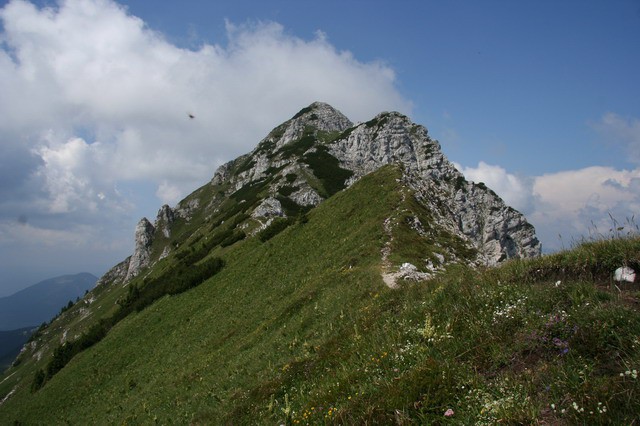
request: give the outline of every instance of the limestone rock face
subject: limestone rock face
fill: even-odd
[[[137,275],[141,270],[149,265],[150,261],[151,247],[155,230],[154,226],[145,218],[142,218],[136,226],[135,235],[135,247],[134,252],[130,258],[128,269],[125,281],[128,281]]]
[[[114,266],[101,277],[96,284],[96,287],[107,285],[120,284],[124,283],[126,278],[129,267],[131,256],[129,256],[123,261]]]
[[[231,161],[224,164],[217,169],[211,181],[211,185],[220,185],[227,181],[231,175],[231,171],[234,161]]]
[[[276,198],[270,197],[264,200],[252,213],[252,217],[256,218],[261,217],[269,218],[274,217],[281,217],[285,216],[280,202]]]
[[[326,132],[341,132],[351,127],[353,123],[341,113],[326,103],[319,102],[315,102],[308,107],[302,110],[288,122],[281,137],[276,140],[275,148],[278,149],[294,141],[302,136],[307,126],[310,126],[318,130]],[[273,140],[273,135],[270,135],[262,141]],[[278,130],[280,126],[273,130]]]
[[[279,150],[298,141],[304,136],[306,131],[311,128],[317,131],[329,133],[333,132],[340,133],[353,125],[349,119],[328,104],[320,102],[316,102],[303,109],[291,119],[271,131],[258,145],[253,151],[221,166],[217,169],[211,182],[214,185],[231,184],[234,190],[238,190],[248,183],[268,177],[271,170],[285,167],[291,164],[291,158],[286,158],[286,155],[273,155]]]
[[[496,195],[492,191],[483,189],[479,186],[469,183],[464,188],[456,192],[452,203],[453,211],[458,218],[459,227],[462,232],[474,241],[477,247],[481,248],[486,264],[493,265],[510,258],[526,258],[540,255],[541,245],[535,234],[535,230],[526,220],[523,215],[507,205]]]
[[[173,211],[174,213],[174,220],[176,215],[177,216],[182,218],[186,220],[190,220],[193,212],[200,207],[200,203],[198,199],[191,199],[189,200],[184,200],[179,203]]]
[[[409,173],[414,172],[426,179],[444,180],[462,176],[448,160],[443,155],[438,142],[430,138],[426,129],[422,126],[412,123],[408,117],[396,112],[389,112],[380,114],[370,121],[356,126],[346,138],[338,140],[329,146],[331,154],[338,158],[343,166],[353,172],[352,182],[384,165],[392,163],[401,163]]]
[[[315,206],[319,204],[323,199],[317,192],[310,187],[307,185],[301,188],[297,191],[291,194],[290,197],[293,201],[299,205],[304,206]]]
[[[175,216],[173,210],[169,206],[165,204],[159,209],[157,216],[154,226],[157,229],[161,231],[165,238],[170,238],[171,234],[171,226],[175,220]]]
[[[330,145],[330,153],[338,158],[342,166],[354,173],[348,184],[387,164],[401,163],[411,186],[426,195],[422,201],[428,203],[429,198],[438,198],[432,207],[442,212],[443,208],[434,205],[444,206],[446,214],[441,214],[442,223],[455,224],[456,231],[471,241],[478,250],[485,264],[494,265],[506,259],[536,256],[541,253],[541,245],[535,234],[535,230],[526,220],[523,215],[507,205],[492,191],[486,187],[466,181],[464,177],[442,153],[438,142],[430,138],[425,127],[413,123],[404,115],[394,112],[380,114],[370,121],[356,126],[347,137]],[[439,187],[435,193],[433,186]]]
[[[407,117],[397,112],[383,112],[369,121],[354,126],[344,115],[327,104],[316,102],[300,112],[290,120],[277,127],[250,153],[220,167],[211,181],[218,184],[229,182],[235,191],[249,183],[267,178],[271,170],[285,168],[288,173],[310,174],[309,169],[296,158],[292,160],[274,154],[300,140],[310,128],[314,129],[316,137],[323,132],[337,135],[323,146],[339,161],[340,167],[353,173],[345,183],[348,187],[362,177],[385,165],[394,163],[403,165],[407,184],[420,194],[421,202],[436,210],[442,226],[470,241],[479,252],[482,263],[493,265],[506,259],[535,256],[541,254],[541,246],[534,229],[519,212],[508,206],[492,191],[482,184],[469,182],[442,153],[440,143],[430,137],[426,128],[413,122]],[[289,195],[289,199],[302,206],[315,206],[324,199],[308,183],[296,181],[297,190]],[[242,172],[234,174],[233,170],[240,164],[244,165]],[[317,149],[319,142],[308,148],[308,153]]]

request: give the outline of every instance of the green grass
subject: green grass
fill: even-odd
[[[302,160],[310,166],[314,174],[322,184],[322,189],[320,195],[325,197],[329,197],[346,187],[345,181],[352,176],[353,172],[341,168],[337,159],[329,153],[325,146],[318,146],[315,152],[305,154]]]
[[[0,408],[0,424],[65,424],[405,424],[632,424],[640,410],[640,320],[637,289],[611,283],[611,270],[624,263],[637,268],[640,257],[640,239],[620,239],[586,244],[565,252],[528,261],[512,261],[497,269],[477,270],[455,265],[429,282],[403,284],[394,291],[384,285],[380,276],[381,250],[388,238],[382,225],[389,216],[401,218],[404,211],[417,215],[427,230],[438,235],[436,225],[407,198],[403,202],[399,169],[386,167],[338,193],[308,213],[308,223],[293,223],[264,242],[252,237],[227,247],[214,247],[209,255],[224,258],[226,265],[217,275],[187,292],[161,298],[142,311],[132,313],[115,326],[102,341],[78,355],[36,393],[30,393],[26,369],[0,383],[0,398],[15,388],[15,392]],[[399,226],[394,236],[407,245],[424,246],[422,238]],[[413,260],[421,254],[395,246],[401,253],[392,261]],[[158,276],[176,260],[168,257],[149,273]],[[103,289],[106,306],[111,293]],[[450,418],[443,415],[449,408],[455,413]]]

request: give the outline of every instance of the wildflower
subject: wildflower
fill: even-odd
[[[445,417],[451,417],[455,414],[453,409],[450,408],[446,410],[444,414]]]

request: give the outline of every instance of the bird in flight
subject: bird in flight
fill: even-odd
[[[188,115],[190,119],[194,119],[195,117],[193,114],[189,113],[188,114]]]

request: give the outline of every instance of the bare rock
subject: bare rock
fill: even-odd
[[[632,283],[635,281],[636,275],[635,271],[632,268],[624,266],[626,267],[621,267],[616,269],[614,273],[614,280],[618,282],[628,282]]]
[[[276,198],[270,197],[263,200],[258,207],[255,208],[251,216],[255,218],[261,218],[284,217],[285,215],[280,202]]]
[[[173,210],[169,206],[165,204],[159,209],[157,216],[154,226],[156,229],[160,230],[165,238],[170,238],[171,234],[171,227],[175,219],[175,215]]]
[[[135,247],[134,252],[130,258],[126,277],[124,281],[128,281],[137,275],[145,267],[149,266],[151,246],[153,241],[153,236],[155,232],[155,228],[146,218],[142,218],[136,227],[135,234]]]

